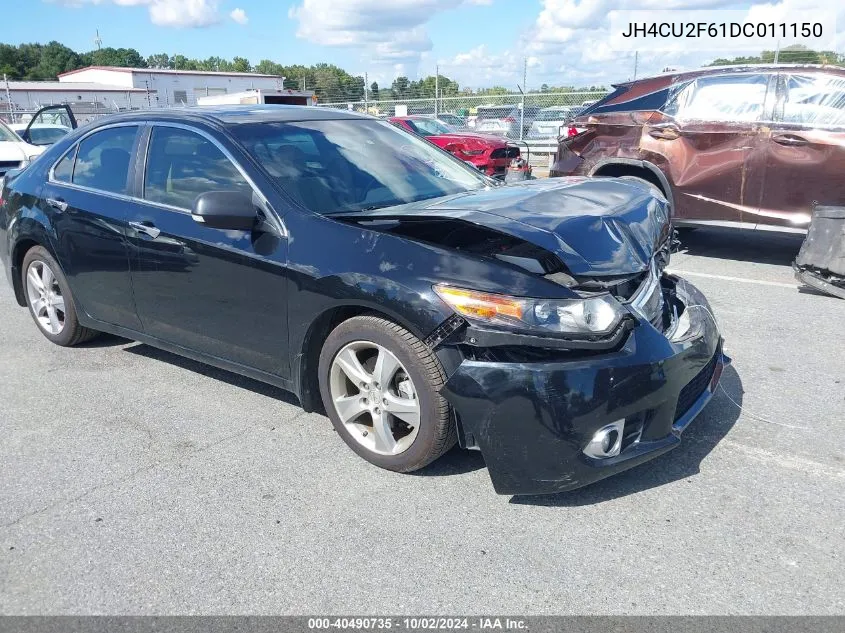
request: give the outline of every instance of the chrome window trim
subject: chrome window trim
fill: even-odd
[[[54,172],[57,165],[66,157],[69,152],[74,151],[78,148],[79,144],[97,132],[108,129],[122,127],[136,127],[140,129],[145,124],[142,122],[119,122],[101,126],[86,132],[85,135],[75,140],[69,149],[65,152],[52,164],[48,174],[48,182],[63,185],[70,185],[88,191],[100,192],[106,194],[111,194],[115,193],[86,187],[72,183],[68,183],[55,179]],[[116,195],[125,195],[123,194],[113,194]],[[75,160],[74,162],[74,170],[75,168]]]
[[[137,127],[139,132],[145,126],[151,128],[150,140],[152,136],[152,128],[157,126],[182,129],[199,135],[212,143],[235,167],[252,189],[253,195],[257,195],[265,208],[269,210],[274,222],[280,230],[285,238],[290,237],[287,228],[281,218],[275,211],[258,187],[231,153],[212,136],[205,131],[192,126],[176,122],[164,121],[123,121],[97,127],[75,141],[52,165],[48,173],[48,182],[55,185],[69,188],[89,193],[93,193],[125,201],[151,205],[166,210],[192,216],[191,210],[180,207],[120,193],[106,191],[55,179],[54,171],[56,167],[71,151],[77,151],[80,143],[94,134],[103,130],[120,127]],[[144,159],[145,172],[143,182],[145,182],[147,155]],[[148,154],[150,144],[148,140],[146,149]]]

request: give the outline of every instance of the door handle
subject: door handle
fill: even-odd
[[[652,137],[657,139],[672,140],[679,138],[681,135],[680,131],[674,124],[665,124],[663,125],[656,125],[651,128],[648,133]]]
[[[147,223],[135,222],[128,222],[129,226],[139,232],[147,235],[153,239],[155,239],[159,236],[161,231],[153,225]]]
[[[805,146],[810,142],[805,138],[789,134],[785,135],[778,135],[773,137],[772,140],[777,143],[781,145],[788,146]]]
[[[66,211],[68,207],[68,203],[61,199],[49,198],[45,198],[48,205],[62,212]]]

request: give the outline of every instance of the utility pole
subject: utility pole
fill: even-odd
[[[364,81],[364,97],[365,113],[369,114],[368,94],[368,90],[369,86],[368,81],[368,74],[369,73],[365,72]]]
[[[779,38],[777,41],[775,54],[774,57],[774,64],[777,64],[779,59],[779,51],[780,43]]]
[[[96,36],[94,42],[96,46],[96,47],[99,51],[101,49],[102,39],[100,38],[98,29],[96,29]]]
[[[635,51],[634,66],[633,80],[636,80],[637,76],[638,68],[638,51]]]
[[[435,91],[434,112],[436,118],[439,113],[438,103],[439,83],[439,65],[436,65],[435,86]]]
[[[10,122],[13,123],[15,122],[13,115],[11,95],[10,94],[10,88],[8,79],[6,73],[3,73],[3,79],[5,84],[6,96],[8,104]]]

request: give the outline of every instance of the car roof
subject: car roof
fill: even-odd
[[[710,66],[682,71],[672,71],[615,84],[614,87],[622,87],[657,79],[673,79],[677,81],[713,74],[752,72],[775,72],[787,70],[798,70],[816,72],[834,72],[838,74],[845,74],[845,67],[829,65],[809,64],[742,64],[738,65]]]
[[[203,120],[207,122],[226,125],[267,122],[301,122],[299,121],[378,119],[369,115],[333,108],[310,106],[274,105],[227,105],[162,108],[125,112],[109,116],[109,122],[140,120],[148,121],[163,120],[171,121],[176,120]]]

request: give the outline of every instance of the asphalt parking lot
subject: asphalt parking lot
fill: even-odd
[[[670,266],[702,289],[712,302],[734,362],[724,375],[723,389],[687,432],[680,448],[652,462],[578,492],[546,497],[514,498],[495,495],[479,454],[456,450],[418,475],[398,475],[373,468],[347,449],[323,415],[302,413],[294,398],[279,390],[128,341],[110,337],[86,348],[64,349],[51,345],[40,335],[3,280],[0,285],[0,610],[4,614],[68,613],[465,614],[487,613],[732,614],[832,614],[845,612],[845,533],[842,529],[845,494],[845,302],[799,289],[790,268],[801,238],[696,231]]]

